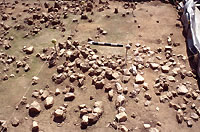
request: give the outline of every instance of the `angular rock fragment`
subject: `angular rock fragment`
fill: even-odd
[[[76,98],[75,97],[74,93],[66,93],[65,96],[64,100],[67,101],[72,101]]]
[[[192,112],[190,117],[194,120],[198,120],[199,118],[199,117],[196,113]]]
[[[122,125],[121,124],[120,129],[121,131],[124,132],[128,132],[129,130],[126,126]]]
[[[158,68],[159,66],[159,64],[155,63],[150,63],[151,68],[154,70]]]
[[[60,89],[57,88],[55,92],[55,94],[56,96],[60,94],[61,93]]]
[[[65,119],[64,112],[62,109],[56,109],[54,112],[54,121],[60,123]]]
[[[176,118],[178,123],[182,123],[183,119],[183,111],[180,109],[179,109],[176,114]]]
[[[38,82],[39,78],[35,76],[32,78],[32,85],[36,85]]]
[[[123,91],[123,89],[120,83],[116,83],[115,86],[117,90],[117,93],[121,94]]]
[[[114,94],[113,90],[110,90],[108,93],[108,98],[111,102]]]
[[[149,124],[143,124],[143,125],[145,129],[148,129],[152,126]]]
[[[38,132],[39,130],[39,126],[37,121],[33,121],[32,126],[32,131],[34,132]]]
[[[139,74],[137,74],[136,77],[135,82],[136,84],[140,84],[144,83],[144,78]]]
[[[115,103],[116,108],[117,107],[122,106],[125,102],[125,97],[122,95],[118,95],[117,99]]]
[[[24,46],[23,51],[27,54],[32,54],[34,51],[34,47],[33,46],[29,46],[29,47]]]
[[[33,117],[37,115],[41,112],[41,108],[40,104],[36,101],[35,101],[32,103],[31,104],[29,108],[29,115]]]
[[[122,112],[120,113],[115,116],[117,121],[120,122],[125,122],[127,119],[127,114],[124,112]]]
[[[185,85],[182,84],[178,86],[177,89],[177,93],[180,94],[185,94],[189,92],[187,91],[189,91]]]
[[[48,90],[44,90],[41,96],[42,101],[43,100],[47,98],[49,94],[49,91]]]
[[[83,115],[85,116],[82,116],[81,127],[82,128],[87,128],[89,120],[89,117],[87,115]]]
[[[94,82],[96,83],[95,84],[96,89],[102,89],[104,87],[105,83],[104,79],[103,79],[99,81]]]
[[[50,96],[46,98],[45,101],[45,107],[48,108],[52,107],[54,102],[54,98],[51,96]]]
[[[168,73],[170,69],[169,66],[162,66],[161,69],[163,73]]]
[[[91,125],[96,123],[99,119],[99,117],[97,113],[89,113],[88,116],[90,126]]]

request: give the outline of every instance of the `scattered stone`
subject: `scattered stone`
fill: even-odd
[[[25,73],[26,72],[30,70],[30,67],[27,63],[24,68]]]
[[[38,115],[41,111],[41,109],[40,104],[36,101],[35,101],[32,103],[31,104],[29,108],[29,114],[30,116],[34,116]]]
[[[158,132],[160,131],[156,128],[151,128],[150,127],[149,132]]]
[[[136,77],[135,82],[136,84],[140,84],[144,83],[144,78],[139,74],[137,74]]]
[[[170,67],[168,66],[162,66],[161,69],[163,73],[168,73],[170,69]]]
[[[184,94],[188,93],[188,90],[186,86],[182,84],[178,86],[177,89],[177,93],[180,94]]]
[[[60,94],[61,93],[60,89],[57,88],[55,92],[55,94],[56,96]]]
[[[149,124],[143,124],[143,125],[145,129],[148,129],[152,126]]]
[[[129,70],[132,74],[134,76],[138,75],[137,74],[137,70],[136,66],[132,65]]]
[[[108,98],[111,102],[114,95],[114,91],[112,90],[111,89],[108,93]]]
[[[117,14],[118,12],[118,8],[115,8],[114,13]]]
[[[176,118],[178,122],[178,123],[182,123],[183,119],[183,111],[180,109],[179,109],[176,114]]]
[[[113,89],[112,86],[112,84],[108,83],[106,85],[105,83],[104,89],[105,87],[105,92],[108,92]]]
[[[83,128],[87,127],[89,121],[89,117],[87,115],[83,115],[82,117],[81,126]]]
[[[124,112],[122,112],[116,115],[116,120],[119,122],[125,122],[127,119],[127,114]]]
[[[38,132],[39,130],[39,126],[37,121],[33,121],[32,126],[32,131],[34,132]]]
[[[88,17],[86,14],[82,14],[81,17],[81,19],[85,20],[89,18]]]
[[[36,91],[32,93],[32,97],[36,97],[35,98],[39,97],[39,93],[40,92]]]
[[[32,78],[32,85],[36,85],[38,82],[39,78],[35,76]]]
[[[193,124],[191,119],[190,119],[186,121],[188,127],[192,127]]]
[[[42,100],[46,99],[49,95],[49,91],[48,90],[44,90],[42,93],[41,98]]]
[[[12,126],[17,127],[19,124],[19,120],[15,117],[14,117],[11,122]]]
[[[199,118],[199,117],[196,113],[192,112],[190,117],[195,120],[198,120]]]
[[[94,82],[96,83],[95,84],[96,89],[102,89],[103,88],[105,84],[105,80],[103,79],[99,81]]]
[[[177,80],[172,76],[168,76],[167,79],[171,82],[175,82]]]
[[[119,77],[119,73],[118,72],[114,72],[113,71],[112,76],[114,79],[118,79]]]
[[[76,98],[75,97],[74,93],[66,93],[65,96],[64,100],[67,101],[72,101]]]
[[[50,96],[46,98],[45,101],[45,107],[48,108],[52,107],[54,102],[54,98],[51,96]]]
[[[129,131],[128,128],[125,127],[127,126],[121,125],[120,128],[121,131],[124,132],[128,132]]]
[[[64,112],[64,111],[60,109],[56,109],[58,110],[55,110],[54,115],[55,118],[63,118]]]
[[[79,105],[79,107],[80,111],[82,109],[87,108],[86,105],[87,104],[83,104]]]
[[[122,95],[118,95],[117,99],[115,103],[116,107],[122,106],[125,102],[125,97]]]
[[[154,70],[158,68],[159,66],[159,64],[155,63],[150,63],[151,68]]]
[[[95,109],[96,107],[103,108],[103,102],[101,101],[96,101],[94,104]]]
[[[93,113],[94,113],[98,114],[99,118],[103,113],[103,108],[97,107],[93,109]]]
[[[23,51],[24,52],[27,54],[32,54],[34,51],[34,47],[33,46],[29,46],[29,47],[24,46]]]
[[[144,97],[148,100],[151,100],[152,97],[149,95],[151,94],[145,93]]]
[[[99,119],[99,117],[97,113],[90,113],[88,114],[89,124],[95,124]]]
[[[122,81],[124,83],[128,83],[130,79],[130,76],[123,76]]]
[[[116,89],[117,89],[117,93],[119,93],[119,94],[123,92],[123,89],[120,83],[117,82],[115,85]]]

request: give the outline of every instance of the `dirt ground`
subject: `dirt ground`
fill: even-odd
[[[109,101],[106,93],[101,89],[96,89],[92,82],[92,78],[86,74],[85,89],[75,88],[75,100],[66,103],[68,104],[66,118],[62,123],[54,123],[52,114],[57,108],[65,103],[63,94],[54,97],[54,104],[52,108],[46,110],[41,99],[36,99],[31,96],[34,90],[46,89],[47,84],[49,86],[48,90],[54,92],[57,87],[62,91],[66,85],[72,84],[68,79],[60,84],[55,84],[51,78],[56,71],[56,67],[48,68],[48,64],[35,57],[37,53],[42,51],[42,48],[53,47],[50,40],[54,38],[59,42],[64,42],[70,34],[74,34],[73,40],[78,40],[81,45],[86,45],[88,38],[101,42],[107,42],[127,44],[129,43],[133,44],[128,52],[128,67],[131,66],[135,56],[133,55],[136,48],[135,44],[139,43],[143,46],[148,46],[152,51],[156,51],[160,46],[163,50],[167,43],[167,37],[171,36],[173,42],[181,44],[173,49],[174,57],[179,66],[185,65],[185,71],[192,71],[188,59],[184,60],[178,59],[176,55],[181,54],[187,57],[187,50],[184,36],[182,35],[183,30],[176,8],[170,4],[158,1],[142,2],[138,2],[135,10],[122,8],[125,2],[113,1],[109,1],[109,5],[110,9],[106,9],[99,13],[96,6],[92,16],[89,12],[87,16],[95,21],[90,23],[86,20],[81,20],[79,15],[74,15],[68,11],[68,18],[62,20],[65,25],[66,31],[62,32],[52,29],[42,27],[43,29],[37,34],[24,39],[23,36],[31,29],[28,25],[26,30],[20,30],[10,29],[9,34],[5,37],[13,36],[14,40],[10,42],[12,46],[8,51],[1,47],[0,51],[7,54],[16,56],[18,61],[26,55],[22,51],[23,45],[33,45],[35,49],[28,62],[31,68],[30,72],[25,72],[21,68],[19,73],[15,73],[15,65],[10,65],[10,70],[3,73],[4,66],[0,66],[1,78],[5,75],[15,74],[14,78],[10,78],[6,81],[0,80],[0,120],[6,120],[8,123],[8,132],[26,132],[31,131],[33,120],[38,121],[40,132],[77,132],[81,131],[94,132],[112,132],[119,131],[107,125],[114,121],[117,111],[115,107],[115,101],[117,96],[114,96],[113,101]],[[147,91],[140,86],[141,90],[137,97],[139,101],[137,102],[127,94],[125,107],[128,118],[124,124],[130,131],[137,132],[145,132],[150,130],[144,128],[143,124],[147,123],[156,128],[161,132],[198,132],[200,126],[198,125],[199,121],[192,121],[193,126],[189,128],[185,122],[178,123],[176,117],[177,111],[169,107],[169,102],[161,103],[155,92],[154,86],[156,78],[162,73],[161,70],[155,71],[150,68],[145,68],[142,70],[145,81],[148,85],[149,90]],[[96,124],[87,127],[87,129],[81,129],[80,124],[81,120],[79,116],[78,106],[83,103],[92,108],[95,101],[103,101],[104,107],[104,113]],[[17,23],[10,19],[3,22],[13,27],[17,24],[23,23],[24,18],[31,15],[23,11],[26,7],[22,6],[22,2],[29,3],[31,7],[36,0],[30,1],[21,0],[15,7],[15,9],[6,8],[1,10],[1,12],[12,12],[12,16],[16,16],[21,13],[22,17],[17,18]],[[36,100],[41,104],[42,110],[39,115],[33,118],[29,116],[28,110],[24,105],[20,105],[17,111],[15,108],[24,95],[27,99],[27,103],[29,104]],[[91,49],[97,49],[99,56],[103,55],[107,56],[118,55],[125,57],[125,48],[98,46],[91,45]],[[186,76],[183,80],[180,75],[175,77],[176,82],[170,84],[170,90],[174,90],[178,84],[183,83],[190,82],[193,90],[199,90],[197,80],[193,77]],[[195,110],[190,108],[192,103],[195,103],[198,108],[200,106],[198,100],[190,99],[191,103],[187,104],[186,115]],[[133,90],[134,77],[131,77],[130,82],[121,85],[128,88],[128,92]],[[107,31],[108,34],[99,36],[99,38],[94,38],[97,34],[97,27],[100,27]],[[181,95],[169,101],[179,104],[184,103],[184,96]],[[149,106],[143,106],[146,101],[144,95],[146,92],[150,94],[152,98]],[[164,52],[155,55],[162,57],[161,61],[152,57],[155,62],[160,63],[166,61]],[[16,116],[19,120],[19,126],[13,127],[10,122]],[[40,79],[37,85],[31,85],[33,76],[38,76]],[[72,19],[79,19],[79,24],[72,23]],[[63,63],[65,59],[59,59],[58,65]],[[118,8],[119,13],[113,14],[115,8]],[[136,117],[132,119],[131,115],[135,113]],[[46,0],[40,0],[42,5]],[[48,2],[53,5],[53,0]],[[92,101],[90,98],[91,96],[95,98]],[[126,14],[125,18],[121,14]],[[159,106],[159,111],[155,109]],[[74,69],[81,73],[77,68]],[[47,10],[42,8],[42,11]],[[110,82],[107,79],[106,83]],[[108,19],[106,15],[110,16]],[[162,95],[166,93],[164,91]],[[101,5],[96,4],[100,7]]]

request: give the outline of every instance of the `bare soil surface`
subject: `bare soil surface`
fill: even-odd
[[[29,1],[25,0],[12,1],[8,0],[5,4],[1,3],[0,24],[0,97],[0,120],[6,120],[7,127],[4,127],[0,121],[0,130],[11,132],[24,132],[33,131],[33,121],[38,122],[39,129],[35,131],[48,132],[77,132],[81,131],[94,132],[113,132],[117,131],[144,132],[186,132],[199,132],[199,117],[200,112],[199,103],[200,99],[199,90],[197,79],[195,72],[189,65],[195,61],[189,62],[183,30],[176,7],[168,3],[163,3],[159,1],[139,2],[110,1],[101,3],[97,0],[93,0],[92,5],[93,5],[92,12],[82,11],[87,15],[88,19],[81,19],[81,9],[85,9],[90,0],[86,2],[76,1],[63,1],[68,4],[60,4],[60,8],[52,8],[58,10],[48,13],[49,8],[45,8],[44,3],[48,2],[50,7],[55,5],[56,1],[34,0]],[[89,125],[84,130],[81,126],[82,119],[80,113],[79,105],[84,104],[94,112],[94,103],[97,101],[103,101],[103,113],[99,115],[96,123]],[[58,51],[62,51],[58,43],[62,43],[66,44],[69,36],[72,38],[69,50],[65,47],[65,52],[63,56],[57,56],[56,65],[51,68],[48,67],[49,62],[48,55],[55,52],[54,47],[51,40],[56,38]],[[103,42],[129,44],[131,45],[127,58],[127,65],[125,65],[125,47],[115,47],[91,45],[88,44],[88,38],[98,42]],[[119,105],[125,109],[127,116],[127,121],[118,122],[115,118],[118,113],[116,102],[119,95],[125,96],[125,103]],[[53,106],[48,109],[45,106],[45,101],[41,99],[41,94],[33,98],[33,92],[41,92],[41,90],[48,90],[48,96],[53,96],[54,101]],[[98,69],[105,69],[98,75],[89,75],[90,71],[83,72],[81,68],[76,65],[79,58],[83,64],[93,63],[88,68],[93,69],[96,65]],[[66,70],[60,74],[64,74],[66,72],[67,76],[59,85],[51,79],[54,74],[58,75],[57,70],[58,66],[66,64]],[[34,20],[32,25],[25,24],[26,18],[32,18],[34,14],[39,14],[41,17],[44,12],[53,17],[53,20],[42,23],[41,18]],[[132,74],[126,76],[123,70],[132,68],[132,64],[137,67],[137,74],[140,74],[145,80],[140,84],[136,84],[136,76]],[[41,112],[37,115],[31,118],[29,105],[35,100],[41,105]],[[65,104],[69,105],[62,111],[65,111],[63,120],[56,121],[54,112]],[[84,86],[79,86],[77,77],[74,82],[69,80],[73,75],[77,76],[80,74],[84,74]],[[120,74],[117,79],[108,79],[104,73],[109,66],[111,72]],[[108,99],[108,92],[105,92],[105,86],[111,83],[114,94],[112,101]],[[77,51],[80,55],[73,61],[68,60],[68,51]],[[25,72],[23,66],[17,68],[17,60],[23,61],[30,66],[30,70]],[[24,46],[34,46],[34,52],[28,55],[22,50]],[[75,99],[71,101],[65,101],[65,94],[69,92],[74,93]],[[97,89],[93,82],[98,81],[104,81],[104,88]],[[187,90],[185,94],[179,94],[178,87],[183,84]],[[116,82],[120,83],[124,90],[121,94],[115,86]],[[62,24],[51,25],[51,21],[56,20],[56,14]],[[44,56],[47,57],[44,61],[40,57],[36,57],[38,53],[43,54],[44,49],[47,48],[47,52],[44,52]],[[36,85],[32,85],[32,77],[36,75],[39,79]],[[15,61],[9,64],[6,61],[10,58],[7,56],[15,56]],[[81,53],[83,51],[90,51],[90,54],[85,59]],[[99,33],[98,26],[108,33],[104,35]],[[5,40],[9,41],[11,48],[5,49]],[[152,62],[158,64],[158,68],[153,68],[150,66]],[[40,31],[36,33],[30,32],[35,28],[40,28]],[[131,77],[127,82],[122,81],[124,76]],[[14,118],[17,118],[17,126],[12,125]],[[162,70],[163,66],[170,67],[166,72]],[[15,25],[22,25],[22,29],[17,30]],[[78,41],[79,46],[72,46],[74,41]],[[55,96],[56,89],[60,89],[61,93]],[[63,19],[63,12],[67,12],[67,18]],[[8,15],[7,20],[2,20],[4,14]],[[176,75],[173,70],[176,68],[180,68]],[[150,100],[144,95],[146,94],[150,95]],[[118,8],[118,13],[114,13],[115,8]],[[132,96],[139,88],[139,93]],[[144,124],[151,125],[145,129]],[[129,4],[129,8],[125,9],[124,6]],[[74,91],[71,92],[69,87],[73,87]],[[9,30],[5,30],[5,26],[9,26]],[[163,102],[160,98],[166,97]],[[193,114],[198,118],[194,120]],[[16,21],[11,18],[16,16]],[[111,64],[116,64],[115,69]],[[21,100],[24,95],[25,101]],[[12,40],[8,39],[11,37],[15,38]],[[72,22],[77,19],[79,22]],[[14,77],[9,76],[14,73]],[[92,63],[91,56],[94,58]],[[188,125],[191,121],[192,126]],[[101,61],[99,65],[95,64]],[[79,12],[75,13],[78,8]],[[99,58],[95,58],[97,54]],[[181,119],[181,123],[177,120]],[[123,130],[123,126],[127,128]]]

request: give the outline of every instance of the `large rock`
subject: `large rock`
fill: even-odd
[[[155,63],[150,63],[151,68],[154,70],[158,68],[159,66],[159,64]]]
[[[126,126],[122,125],[120,127],[121,132],[128,132],[129,130]]]
[[[52,107],[54,102],[54,98],[51,96],[50,96],[46,98],[45,101],[45,107],[48,108]]]
[[[117,89],[117,93],[119,93],[119,94],[123,92],[123,89],[120,83],[117,82],[115,85],[116,89]]]
[[[130,76],[123,76],[122,81],[124,83],[128,83],[130,79]]]
[[[99,117],[97,113],[89,113],[88,116],[90,126],[91,125],[96,123],[99,119]]]
[[[137,74],[136,77],[135,82],[136,84],[140,84],[144,83],[144,78],[139,74]]]
[[[178,94],[184,94],[188,93],[188,90],[186,86],[182,84],[178,86],[177,91]]]
[[[108,98],[111,102],[114,95],[114,93],[113,89],[109,91],[108,94]]]
[[[183,111],[180,109],[179,109],[176,114],[176,118],[178,123],[182,123],[183,119]]]
[[[125,97],[122,95],[118,95],[117,99],[115,103],[116,107],[122,106],[125,102]]]
[[[132,74],[132,75],[136,76],[137,74],[137,70],[136,66],[132,65],[129,70]]]
[[[35,132],[39,131],[39,126],[37,121],[33,121],[32,126],[32,131]]]
[[[44,90],[41,96],[41,100],[42,98],[43,100],[47,98],[49,95],[49,91],[45,90]]]
[[[56,109],[58,110],[55,110],[54,115],[54,117],[58,118],[61,117],[62,119],[64,112],[64,111],[60,109]]]
[[[29,108],[29,115],[31,116],[35,116],[41,112],[41,108],[40,104],[36,101],[35,101],[32,103],[31,104]]]
[[[162,66],[161,69],[163,73],[168,73],[170,69],[170,67],[168,66]]]
[[[95,109],[96,107],[103,108],[103,102],[101,101],[96,101],[94,104]]]
[[[95,109],[94,107],[93,113],[97,113],[99,117],[103,114],[103,108],[97,107]]]
[[[194,120],[196,120],[196,122],[199,118],[199,117],[196,113],[192,112],[190,117]]]
[[[105,80],[103,78],[102,80],[96,81],[95,84],[96,89],[102,89],[103,88],[105,84]]]
[[[116,120],[119,122],[125,122],[127,119],[127,114],[124,112],[122,112],[116,115]]]
[[[87,115],[83,115],[85,116],[82,116],[81,127],[83,128],[87,127],[89,120],[88,116]]]
[[[53,120],[58,123],[62,123],[65,119],[66,117],[65,116],[65,112],[64,111],[66,108],[62,106],[60,106],[58,110],[57,108],[54,112],[54,119]]]
[[[107,83],[106,85],[105,83],[104,89],[105,87],[105,92],[108,92],[113,89],[113,85],[109,83]]]
[[[34,47],[32,46],[26,47],[26,45],[23,49],[23,51],[27,54],[32,54],[34,51]]]
[[[75,97],[74,93],[68,92],[70,93],[66,93],[65,96],[64,100],[67,101],[72,101],[76,98]]]
[[[36,85],[38,83],[39,79],[39,77],[34,76],[32,79],[32,85]]]
[[[113,71],[112,76],[114,79],[118,79],[119,77],[119,73],[118,72],[114,72]]]

